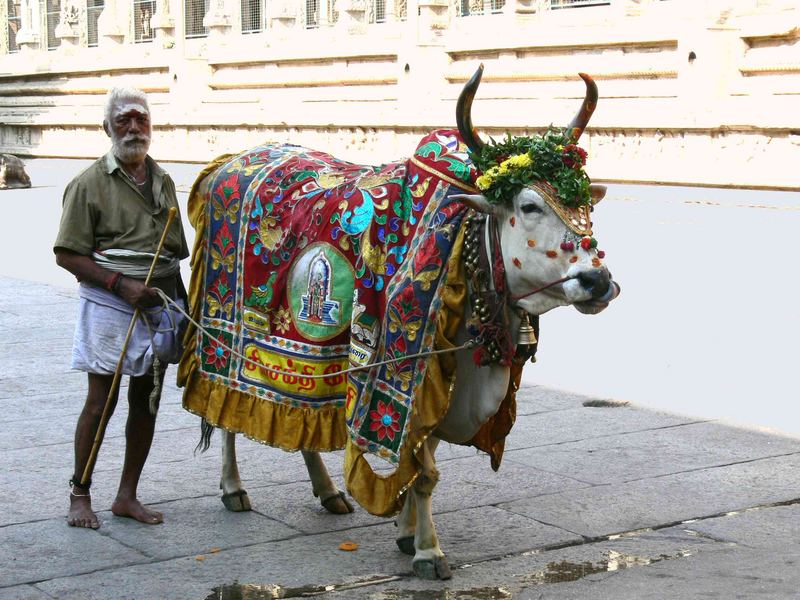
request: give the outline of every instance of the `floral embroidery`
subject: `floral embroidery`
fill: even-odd
[[[209,365],[218,370],[226,366],[231,352],[222,345],[222,335],[218,339],[208,338],[209,342],[209,345],[203,348],[204,358],[204,364]]]
[[[391,403],[386,403],[379,401],[377,405],[377,410],[370,411],[370,415],[371,423],[370,430],[376,433],[378,440],[382,440],[387,437],[394,442],[396,433],[400,431],[399,421],[400,417],[399,412],[394,409]]]
[[[284,334],[288,332],[291,325],[291,315],[290,311],[284,308],[279,308],[273,318],[273,322],[276,328],[279,333]]]

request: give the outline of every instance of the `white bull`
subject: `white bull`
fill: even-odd
[[[556,208],[542,185],[528,185],[509,201],[492,204],[484,195],[463,195],[461,200],[480,213],[489,215],[480,234],[490,247],[495,228],[505,271],[510,320],[507,324],[513,345],[517,346],[520,323],[525,315],[541,315],[556,307],[571,305],[584,314],[600,313],[618,294],[619,289],[593,245],[580,246],[585,238],[566,224],[570,216]],[[424,441],[421,472],[405,495],[403,507],[396,521],[398,528],[397,544],[401,551],[413,556],[413,569],[419,577],[446,579],[452,575],[440,546],[432,518],[431,497],[439,476],[435,463],[435,450],[440,440],[457,444],[469,441],[498,410],[509,389],[511,368],[494,363],[476,368],[470,351],[457,352],[456,382],[449,409],[433,433]],[[220,485],[226,507],[233,511],[250,510],[250,504],[240,479],[235,452],[235,433],[224,431],[222,444],[223,462]],[[341,514],[353,511],[353,507],[332,481],[318,452],[302,451],[315,494],[329,512]],[[479,152],[482,144],[472,128],[468,112],[482,73],[480,68],[461,94],[457,111],[459,131],[473,152]],[[582,75],[587,85],[586,99],[569,128],[575,141],[586,126],[596,103],[596,88],[590,78]],[[594,205],[601,200],[606,189],[592,184],[591,195]],[[471,338],[463,325],[453,342],[460,345]],[[468,301],[465,318],[471,316],[475,307]]]

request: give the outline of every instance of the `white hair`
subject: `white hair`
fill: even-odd
[[[150,110],[146,95],[140,90],[130,87],[115,87],[110,89],[106,97],[104,113],[104,121],[111,124],[111,117],[114,106],[124,100],[133,100],[143,104],[149,114]]]

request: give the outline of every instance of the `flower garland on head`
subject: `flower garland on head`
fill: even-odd
[[[512,137],[509,133],[503,142],[488,142],[476,153],[470,151],[470,157],[482,174],[477,178],[476,185],[491,203],[507,202],[522,189],[533,182],[545,182],[555,189],[560,201],[567,207],[575,208],[582,205],[591,206],[590,179],[583,170],[587,155],[586,151],[573,143],[565,130],[550,127],[543,135]]]

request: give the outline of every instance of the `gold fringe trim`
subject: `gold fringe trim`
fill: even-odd
[[[186,386],[183,399],[183,408],[204,418],[212,425],[236,433],[240,433],[253,440],[288,451],[304,450],[326,452],[344,448],[348,437],[343,409],[332,406],[319,409],[294,407],[271,402],[241,391],[229,389],[219,382],[212,382],[201,377],[198,372],[194,372]]]
[[[235,433],[241,433],[254,440],[286,450],[330,451],[344,448],[348,437],[343,409],[331,406],[321,409],[294,407],[269,401],[238,390],[229,389],[221,383],[211,382],[200,375],[196,353],[197,341],[196,328],[190,324],[184,338],[184,350],[178,369],[177,382],[179,387],[184,387],[183,408],[204,418],[211,424]],[[206,252],[206,189],[209,183],[203,180],[236,155],[229,154],[218,157],[201,171],[191,190],[188,205],[188,218],[197,233],[190,263],[192,273],[188,293],[192,318],[200,322],[204,288]]]

